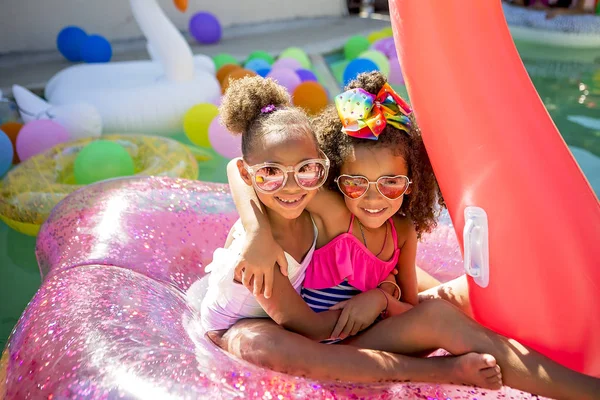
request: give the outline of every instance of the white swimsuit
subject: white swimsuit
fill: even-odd
[[[206,268],[206,272],[210,272],[208,279],[208,289],[201,303],[201,320],[203,328],[208,331],[228,329],[240,319],[249,318],[268,318],[267,314],[262,308],[251,292],[244,286],[234,281],[234,271],[246,238],[245,232],[239,219],[234,226],[233,240],[229,248],[219,248],[214,253],[212,262]],[[302,262],[298,263],[293,257],[285,253],[288,264],[288,276],[292,285],[299,294],[305,277],[306,270],[315,249],[318,230],[313,220],[314,237],[312,245]]]

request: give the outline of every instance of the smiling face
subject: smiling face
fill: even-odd
[[[257,143],[245,160],[247,165],[251,166],[268,162],[280,164],[286,167],[294,167],[305,160],[321,158],[313,134],[309,132],[297,132],[291,133],[274,132],[268,133],[257,139]],[[255,190],[259,200],[270,210],[278,214],[285,219],[294,219],[299,217],[309,202],[316,195],[317,190],[307,190],[299,186],[292,173],[288,173],[286,185],[274,193],[265,193]],[[247,184],[252,185],[254,179],[240,160],[238,167],[241,176]],[[268,179],[268,176],[261,175],[257,179]]]
[[[340,174],[353,175],[360,175],[365,177],[370,181],[374,182],[382,176],[394,176],[401,175],[408,176],[408,166],[403,156],[395,155],[389,148],[354,146],[354,157],[344,162],[340,169]],[[366,227],[374,229],[378,228],[399,211],[403,203],[404,195],[394,200],[388,199],[377,190],[376,185],[372,184],[364,195],[357,199],[350,199],[344,196],[347,207],[360,221]],[[409,188],[405,194],[411,193]]]

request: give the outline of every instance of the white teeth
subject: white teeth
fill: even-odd
[[[301,198],[296,199],[292,200],[288,199],[284,199],[277,197],[281,202],[288,203],[293,203],[298,202]]]
[[[373,213],[373,214],[381,212],[384,209],[364,209],[365,211],[369,213]]]

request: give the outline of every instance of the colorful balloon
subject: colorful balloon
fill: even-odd
[[[51,120],[34,120],[24,125],[21,129],[16,140],[16,147],[18,155],[22,162],[35,155],[43,152],[58,144],[69,141],[69,133],[63,126]]]
[[[98,140],[90,143],[84,147],[74,160],[74,175],[76,184],[85,185],[104,180],[117,177],[129,176],[135,174],[134,162],[131,156],[123,146],[114,141]]]
[[[193,107],[185,114],[183,124],[184,131],[189,140],[196,145],[203,147],[210,147],[210,142],[208,138],[208,129],[211,122],[218,114],[218,108],[214,104],[202,103]]]
[[[221,122],[220,117],[214,118],[209,127],[209,140],[213,149],[219,154],[224,157],[230,159],[237,157],[241,157],[242,154],[241,149],[241,135],[235,135],[228,131],[226,127]]]

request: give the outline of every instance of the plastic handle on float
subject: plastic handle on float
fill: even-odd
[[[484,209],[474,206],[469,206],[464,209],[465,223],[463,232],[464,252],[464,267],[467,274],[472,277],[475,283],[483,288],[487,287],[489,283],[489,257],[488,234],[488,226],[487,215]]]

